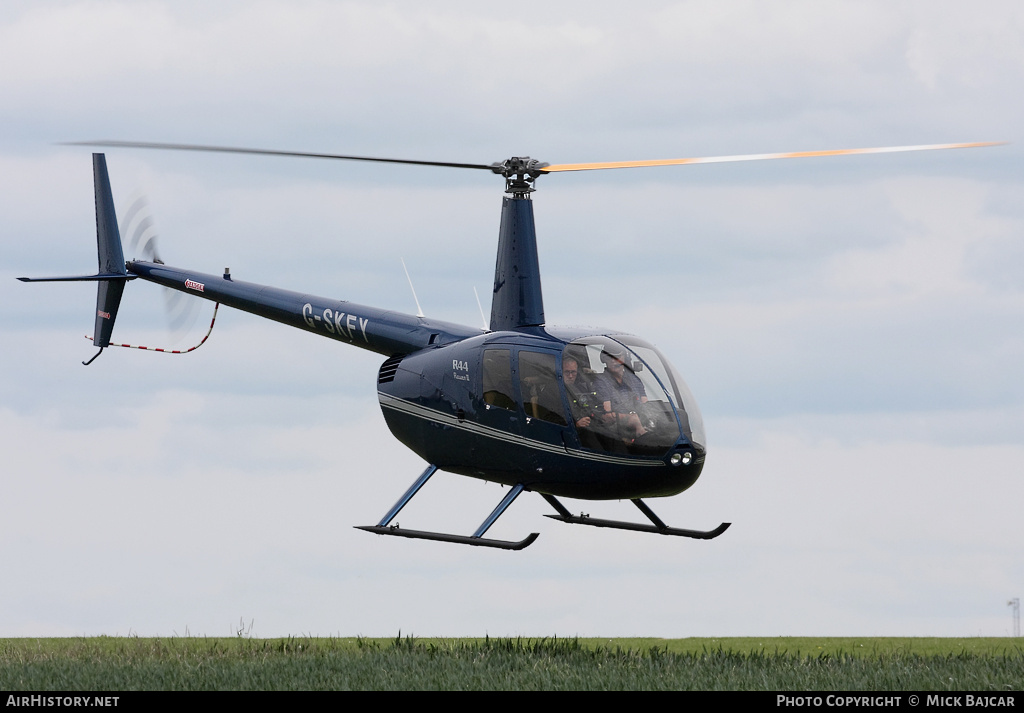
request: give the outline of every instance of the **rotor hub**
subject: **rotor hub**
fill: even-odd
[[[502,162],[496,162],[490,165],[491,170],[496,174],[503,175],[506,179],[506,192],[520,198],[527,198],[535,189],[533,185],[537,177],[543,173],[543,169],[551,165],[528,157],[513,157]]]

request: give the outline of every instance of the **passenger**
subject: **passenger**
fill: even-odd
[[[579,361],[574,357],[567,355],[563,358],[562,373],[566,391],[569,398],[573,420],[578,428],[589,428],[600,407],[596,393],[592,391],[585,378],[580,374]]]
[[[641,405],[647,402],[646,392],[641,381],[633,372],[625,366],[626,351],[621,348],[608,347],[600,354],[606,368],[600,379],[595,385],[598,398],[602,403],[604,413],[600,417],[601,421],[606,427],[614,429],[625,442],[629,443],[647,433],[639,415]]]

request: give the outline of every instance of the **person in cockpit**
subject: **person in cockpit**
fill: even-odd
[[[646,434],[647,430],[644,426],[638,413],[647,399],[645,390],[641,381],[626,365],[626,352],[623,348],[606,347],[600,356],[606,368],[594,385],[597,396],[603,407],[603,412],[600,417],[601,423],[608,428],[614,429],[618,436],[628,443]]]
[[[578,428],[588,428],[600,407],[598,399],[584,376],[580,372],[579,362],[574,356],[566,355],[563,359],[562,374],[567,394],[569,398],[573,420]]]

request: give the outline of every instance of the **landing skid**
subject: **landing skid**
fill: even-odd
[[[421,539],[503,549],[508,550],[521,550],[527,547],[537,539],[540,533],[532,533],[522,540],[518,542],[490,539],[473,536],[464,536],[433,532],[404,529],[394,526],[355,526],[359,529],[381,535],[390,535],[417,539]]]
[[[396,503],[376,526],[356,526],[356,528],[376,534],[454,543],[511,550],[521,550],[527,547],[537,539],[540,533],[532,533],[518,542],[483,538],[484,534],[522,492],[526,488],[521,484],[514,486],[499,504],[477,529],[472,536],[404,529],[389,524],[437,470],[436,466],[431,464]]]
[[[722,534],[730,527],[731,523],[723,523],[713,530],[707,531],[692,530],[668,527],[640,498],[630,500],[652,521],[651,525],[621,521],[592,518],[588,516],[574,516],[553,496],[546,494],[541,495],[558,511],[557,515],[548,514],[544,516],[572,524],[578,524],[659,534],[687,537],[697,539],[712,539]]]

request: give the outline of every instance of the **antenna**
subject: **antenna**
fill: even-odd
[[[1007,602],[1007,605],[1011,607],[1013,620],[1013,637],[1021,637],[1020,618],[1020,598],[1013,598]]]
[[[474,285],[473,289],[481,316],[484,331],[487,331],[489,327],[488,326],[487,318],[485,316],[479,296],[476,288]]]
[[[417,308],[417,317],[421,318],[425,317],[415,292],[412,281],[405,264],[404,259],[400,258],[401,262],[411,289]]]

